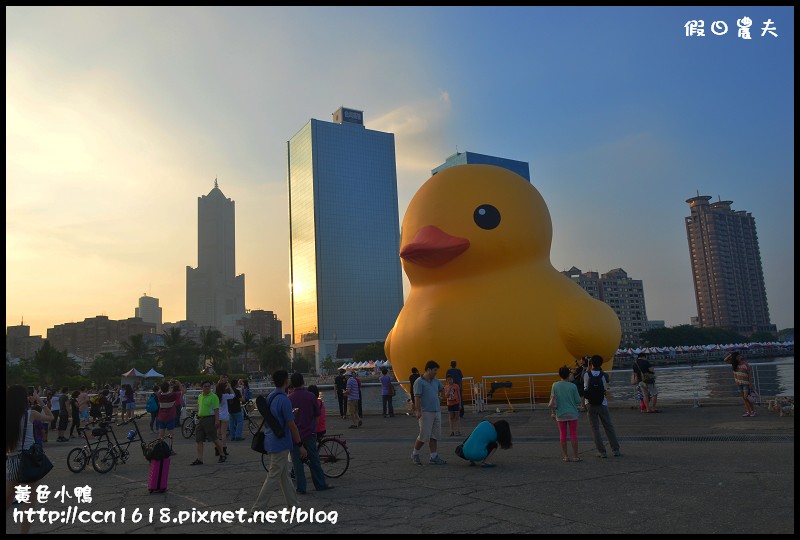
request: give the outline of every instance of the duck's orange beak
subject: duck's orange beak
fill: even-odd
[[[430,268],[441,266],[456,258],[470,247],[469,239],[451,236],[435,226],[426,226],[418,231],[412,241],[401,249],[400,256],[403,260],[422,266]]]

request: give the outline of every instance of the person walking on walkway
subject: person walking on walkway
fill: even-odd
[[[415,401],[414,391],[413,390],[415,382],[420,376],[417,367],[412,367],[410,376],[409,377],[409,392],[412,406],[412,410],[414,409]]]
[[[412,462],[417,465],[422,465],[420,457],[420,450],[427,441],[430,449],[429,464],[440,465],[446,464],[445,460],[439,457],[437,450],[437,442],[441,437],[441,416],[440,399],[444,394],[444,388],[442,384],[436,377],[439,366],[434,360],[426,362],[424,374],[415,381],[413,393],[416,397],[415,404],[415,415],[418,420],[419,432],[412,453]]]
[[[446,371],[445,377],[452,377],[453,383],[457,385],[460,391],[463,393],[463,374],[461,370],[456,367],[457,363],[456,360],[451,360],[450,365],[452,366]],[[459,418],[463,418],[464,414],[464,409],[462,396],[460,394],[459,399]]]
[[[379,379],[381,386],[382,405],[383,415],[384,418],[390,417],[394,417],[392,383],[391,378],[388,374],[388,369],[382,366],[381,371],[382,375]]]
[[[290,379],[293,390],[289,397],[292,406],[296,424],[301,442],[306,451],[308,459],[303,461],[300,454],[300,447],[291,447],[292,465],[294,470],[297,492],[301,494],[306,494],[305,462],[307,462],[316,491],[322,491],[334,487],[327,485],[321,465],[317,444],[316,429],[321,412],[319,401],[315,395],[304,387],[304,379],[302,373],[293,373]]]
[[[752,374],[752,369],[749,364],[743,359],[738,351],[733,351],[725,356],[724,362],[730,364],[733,370],[734,380],[743,399],[745,410],[743,417],[754,417],[756,414],[754,406],[748,397],[754,389]]]
[[[217,436],[217,432],[220,425],[219,414],[219,399],[216,393],[211,391],[211,380],[206,380],[201,383],[202,392],[198,395],[197,400],[199,422],[196,428],[195,434],[197,457],[190,465],[203,465],[203,451],[204,441],[209,441],[214,444],[218,457],[218,463],[222,463],[226,461],[226,456],[222,450],[222,446]]]
[[[459,414],[461,401],[461,389],[459,385],[454,382],[452,376],[448,375],[446,379],[445,392],[447,409],[448,411],[450,432],[449,436],[460,436],[460,418]]]
[[[615,457],[621,456],[619,443],[616,436],[615,429],[610,417],[606,395],[609,377],[601,368],[604,359],[598,355],[593,355],[590,360],[591,370],[584,375],[584,394],[588,403],[588,412],[594,443],[598,452],[597,457],[602,458],[607,458],[606,448],[599,431],[599,426],[601,422]]]
[[[353,423],[348,427],[356,429],[362,424],[358,411],[358,405],[360,398],[359,385],[354,374],[356,372],[353,372],[347,379],[344,394],[347,399],[347,414],[350,416]]]
[[[551,395],[556,401],[556,407],[551,409],[551,416],[558,424],[562,454],[562,462],[576,462],[582,460],[578,455],[578,437],[577,433],[578,409],[582,399],[577,390],[576,385],[569,381],[570,369],[566,366],[562,366],[559,370],[559,376],[563,379],[552,384]],[[567,439],[568,431],[573,451],[573,458],[570,460],[567,445]]]
[[[344,393],[346,386],[346,378],[344,369],[339,369],[339,374],[335,377],[334,382],[337,400],[339,405],[340,417],[345,420],[347,414],[346,404],[348,400]]]
[[[639,387],[643,396],[643,401],[647,413],[655,413],[659,412],[656,408],[658,390],[655,381],[654,368],[649,362],[645,353],[639,353],[634,363],[633,372],[637,377]]]
[[[298,507],[299,503],[290,476],[289,452],[293,445],[299,448],[301,460],[306,458],[307,452],[301,441],[292,410],[292,405],[286,393],[289,383],[289,376],[287,370],[278,370],[273,373],[272,378],[275,388],[269,395],[266,400],[270,413],[284,433],[279,437],[273,431],[269,424],[265,422],[264,450],[269,453],[269,461],[268,474],[252,507],[252,511],[260,510],[267,511],[271,492],[274,487],[279,487],[285,500],[285,508]]]

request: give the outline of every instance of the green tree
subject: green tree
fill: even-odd
[[[152,365],[153,355],[148,344],[144,340],[143,334],[134,334],[129,337],[127,341],[123,341],[120,345],[123,351],[121,358],[124,359],[126,371],[130,370],[130,368],[134,368],[144,373],[148,371]]]
[[[365,346],[354,353],[353,360],[355,362],[385,360],[387,359],[385,353],[384,346],[385,342],[380,341],[376,341]]]
[[[240,345],[236,339],[232,338],[224,338],[219,343],[220,355],[216,358],[212,358],[211,364],[216,374],[226,373],[230,370],[231,359],[235,357],[238,353]]]
[[[42,347],[34,353],[33,364],[38,374],[40,384],[45,385],[61,385],[64,377],[78,375],[80,370],[79,366],[67,356],[67,350],[59,351],[52,347],[49,340],[44,340]]]
[[[794,334],[794,329],[792,328],[786,328],[778,331],[778,338],[782,340],[787,336],[793,336]]]
[[[202,366],[203,369],[212,365],[214,361],[222,358],[221,343],[223,334],[218,330],[214,328],[208,328],[202,327],[199,334],[200,342],[200,355],[203,361]]]
[[[246,329],[241,332],[241,349],[244,355],[244,363],[243,370],[246,375],[249,374],[248,353],[256,348],[258,342],[255,334],[249,330]]]
[[[337,367],[332,357],[329,355],[321,362],[321,368],[325,370],[328,374],[336,372]]]
[[[157,353],[157,357],[159,362],[159,367],[165,375],[173,376],[195,374],[198,372],[198,347],[188,336],[184,335],[179,327],[174,327],[163,332],[165,338],[165,342],[164,346],[160,347]]]
[[[759,331],[761,332],[756,332],[751,335],[747,338],[747,341],[752,342],[770,342],[775,341],[777,336],[773,333],[764,331]]]
[[[118,357],[111,353],[105,352],[97,356],[93,362],[89,370],[89,376],[98,388],[105,384],[114,384],[118,382],[122,373],[126,371],[125,367],[128,363],[124,358]]]
[[[292,368],[294,372],[304,373],[308,373],[312,372],[313,360],[308,358],[305,355],[301,354],[295,358]]]
[[[277,340],[271,337],[261,340],[257,348],[257,352],[260,366],[264,372],[270,374],[279,369],[290,369],[291,362],[289,354],[290,348],[283,340]]]

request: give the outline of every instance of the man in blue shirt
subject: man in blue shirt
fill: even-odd
[[[439,457],[437,451],[437,442],[441,437],[441,417],[440,396],[443,396],[444,388],[442,384],[436,377],[440,365],[433,360],[426,362],[424,374],[414,382],[413,393],[415,397],[415,413],[420,429],[412,454],[412,462],[418,465],[422,465],[419,451],[427,441],[431,452],[429,463],[437,465],[446,464],[446,461]]]
[[[268,510],[270,491],[269,486],[279,485],[286,503],[286,507],[300,506],[290,477],[289,466],[289,452],[293,445],[299,447],[301,459],[305,459],[307,455],[305,447],[303,447],[299,432],[295,423],[291,403],[286,393],[289,382],[288,372],[284,370],[278,370],[271,375],[276,389],[267,396],[268,409],[284,431],[283,437],[277,437],[265,422],[264,448],[269,454],[270,461],[268,471],[268,475],[251,510]]]
[[[295,417],[302,445],[291,449],[292,465],[294,469],[297,489],[298,494],[306,494],[306,483],[304,462],[301,458],[300,449],[304,447],[307,452],[309,469],[310,469],[313,483],[317,491],[323,491],[334,487],[327,485],[321,465],[317,444],[316,429],[318,419],[321,414],[321,408],[317,397],[304,387],[304,379],[302,373],[293,373],[290,378],[292,390],[289,399],[296,413]]]

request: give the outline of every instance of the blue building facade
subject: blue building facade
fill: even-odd
[[[442,170],[456,165],[477,164],[493,165],[505,168],[521,176],[530,182],[529,164],[525,162],[470,152],[459,152],[448,157],[445,163],[432,170],[432,175],[434,175]]]
[[[402,272],[399,256],[399,222],[394,134],[365,129],[362,111],[340,108],[334,115],[333,123],[312,119],[287,143],[290,239],[292,326],[292,347],[295,353],[314,360],[317,366],[328,356],[335,358],[338,345],[384,341],[403,305]]]

